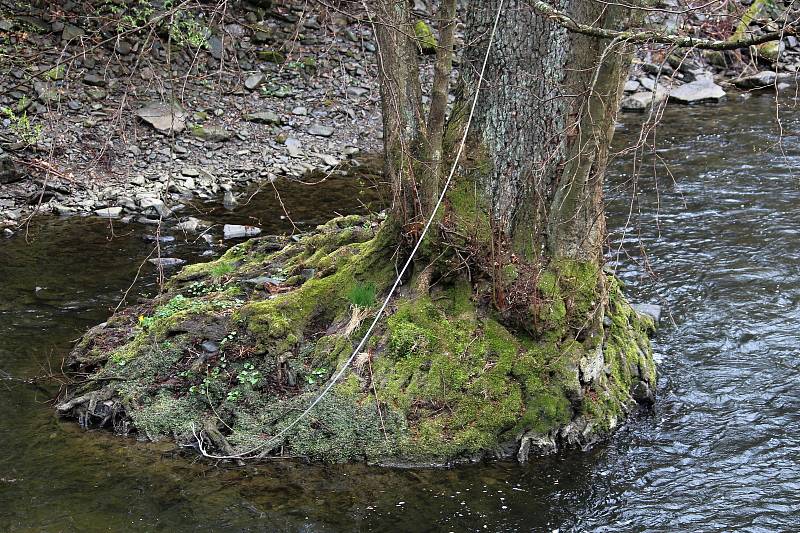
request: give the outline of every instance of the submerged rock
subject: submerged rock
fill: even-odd
[[[186,260],[181,259],[177,258],[152,258],[147,260],[156,266],[165,267],[176,267],[185,264]]]
[[[725,97],[726,93],[721,87],[708,78],[700,78],[700,79],[673,89],[669,95],[670,100],[685,104],[689,104],[705,102],[715,102],[720,100]]]
[[[653,320],[656,326],[660,321],[662,312],[662,308],[660,305],[650,304],[646,304],[643,303],[639,304],[631,304],[632,309],[641,315],[649,316]]]

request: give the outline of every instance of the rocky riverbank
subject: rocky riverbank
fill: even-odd
[[[78,13],[80,6],[72,2],[54,2],[43,8],[6,3],[0,9],[0,36],[16,53],[1,57],[0,106],[9,109],[0,120],[0,227],[18,225],[29,213],[88,214],[134,220],[178,219],[189,212],[188,203],[225,197],[231,205],[245,188],[282,177],[297,178],[312,171],[343,172],[359,152],[377,150],[382,137],[374,49],[369,32],[337,13],[309,14],[300,6],[247,7],[228,14],[219,34],[209,37],[204,48],[174,47],[168,55],[166,40],[136,33],[98,42],[113,31]]]
[[[281,2],[245,2],[224,13],[208,12],[209,22],[188,17],[177,36],[155,25],[153,32],[137,31],[138,17],[156,17],[160,12],[121,11],[113,2],[98,4],[99,16],[88,16],[77,3],[67,0],[39,6],[22,2],[0,2],[0,37],[10,54],[0,55],[0,107],[5,108],[0,126],[0,225],[10,232],[31,213],[84,214],[154,223],[164,219],[196,225],[190,219],[192,202],[223,198],[231,206],[246,188],[282,177],[295,179],[310,171],[343,172],[357,153],[379,150],[382,137],[374,39],[369,25],[338,10]],[[667,52],[663,48],[641,49],[625,89],[622,111],[642,112],[669,102],[688,104],[719,101],[729,95],[746,96],[750,90],[793,88],[800,61],[800,47],[796,38],[788,35],[783,41],[733,52]],[[699,16],[666,15],[655,21],[669,31],[713,35],[715,27]],[[776,28],[768,10],[751,20],[747,30],[755,34]],[[430,20],[431,10],[425,1],[415,2],[419,17]],[[423,67],[423,76],[430,78],[430,62]]]

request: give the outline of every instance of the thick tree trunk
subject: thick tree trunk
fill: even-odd
[[[485,76],[485,89],[479,98],[470,141],[473,149],[483,149],[491,164],[491,171],[477,176],[479,187],[491,207],[494,228],[508,238],[517,253],[533,259],[544,252],[550,256],[598,261],[603,232],[601,184],[623,81],[630,62],[630,53],[617,43],[570,33],[536,13],[525,0],[507,0],[505,5]],[[468,11],[466,41],[477,43],[467,50],[463,85],[466,99],[471,99],[499,0],[489,0]],[[562,7],[577,20],[591,22],[602,27],[614,27],[623,22],[623,10],[600,3],[575,0]]]
[[[591,309],[599,310],[604,290],[600,269],[605,232],[602,186],[622,85],[630,63],[630,53],[623,44],[571,33],[535,12],[525,0],[507,0],[500,19],[468,141],[468,156],[463,179],[454,195],[455,216],[467,193],[474,197],[467,204],[474,207],[486,228],[473,220],[463,221],[462,232],[472,230],[472,238],[484,246],[486,270],[493,283],[495,305],[521,326],[537,319],[531,289],[542,272],[568,262],[586,272],[595,270],[597,298]],[[499,1],[479,2],[467,12],[465,42],[473,44],[466,50],[462,86],[462,103],[457,105],[450,126],[454,133],[464,126],[465,111],[474,94]],[[597,2],[571,1],[558,6],[577,20],[605,27],[622,26],[629,11]],[[573,317],[585,329],[597,319],[595,311]],[[591,283],[591,275],[582,282]]]

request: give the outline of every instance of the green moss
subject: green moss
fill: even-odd
[[[166,436],[181,440],[185,439],[192,435],[193,425],[195,429],[202,427],[200,422],[203,416],[196,403],[188,397],[176,398],[165,392],[158,395],[146,404],[129,412],[134,424],[137,429],[151,440],[156,441]]]
[[[430,54],[435,54],[438,47],[438,43],[429,26],[424,21],[420,20],[415,24],[414,28],[417,41],[423,53]]]
[[[370,365],[356,362],[313,413],[276,444],[284,453],[331,461],[358,460],[421,463],[472,459],[531,433],[552,437],[581,422],[576,441],[613,428],[628,409],[641,383],[655,384],[655,372],[646,332],[652,325],[629,307],[616,280],[605,280],[595,266],[561,261],[547,267],[537,279],[542,332],[512,331],[480,304],[482,294],[465,280],[438,280],[429,296],[398,296],[368,346]],[[255,239],[231,249],[218,261],[185,269],[137,327],[130,316],[109,322],[113,327],[128,328],[97,377],[121,378],[96,382],[128,412],[137,428],[150,438],[189,438],[186,430],[210,417],[220,416],[234,431],[227,437],[234,449],[243,450],[266,443],[264,435],[275,435],[305,409],[349,355],[368,324],[353,324],[352,287],[373,286],[375,298],[386,290],[396,274],[390,255],[395,228],[387,225],[377,232],[361,217],[342,217],[319,227],[317,231],[276,250],[275,240]],[[243,279],[279,273],[297,275],[296,284],[268,294],[239,288]],[[576,340],[576,332],[598,309],[611,319],[600,323],[597,340]],[[228,340],[217,353],[202,352],[198,345],[213,330]],[[502,275],[509,281],[519,272],[507,266]],[[210,278],[224,271],[225,287]],[[596,294],[600,286],[608,289],[608,301]],[[189,291],[188,281],[210,289]],[[589,381],[583,374],[598,375]]]

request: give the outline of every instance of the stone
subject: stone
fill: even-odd
[[[215,342],[208,340],[201,343],[201,347],[205,352],[210,353],[215,353],[219,351],[219,344]]]
[[[774,86],[779,78],[776,72],[768,70],[765,70],[753,75],[733,80],[734,85],[739,88],[747,90],[752,89],[760,89]]]
[[[260,73],[252,74],[246,78],[244,84],[246,89],[252,91],[256,89],[262,85],[265,79],[264,75]]]
[[[325,137],[329,137],[333,135],[334,129],[331,127],[318,124],[314,124],[308,129],[308,133],[315,136]]]
[[[107,96],[107,92],[100,88],[87,89],[86,93],[92,100],[99,101],[105,100]]]
[[[159,267],[176,267],[185,264],[186,260],[181,259],[177,258],[170,258],[166,257],[164,258],[156,258],[148,259],[149,262]]]
[[[655,76],[671,76],[674,72],[673,68],[667,64],[659,65],[661,64],[646,63],[642,63],[641,66],[642,70],[646,73]]]
[[[245,286],[258,287],[262,287],[269,284],[274,285],[278,285],[284,282],[284,279],[266,276],[259,276],[259,277],[243,280],[242,282]]]
[[[146,210],[151,209],[163,217],[167,217],[172,214],[171,210],[165,205],[163,201],[157,198],[151,197],[144,197],[139,200],[139,205],[142,210]]]
[[[219,126],[212,126],[196,125],[191,128],[192,135],[201,139],[212,142],[224,142],[230,140],[232,137],[232,133],[223,127]]]
[[[224,193],[223,205],[225,209],[232,210],[238,205],[238,201],[232,191],[229,190]]]
[[[87,73],[84,77],[83,81],[88,85],[92,86],[99,87],[105,86],[107,82],[103,77],[96,74],[91,73]]]
[[[365,95],[370,92],[368,88],[353,86],[347,88],[346,92],[347,96],[356,97],[360,97]]]
[[[784,43],[777,41],[772,41],[764,43],[757,46],[758,53],[758,57],[774,63],[778,61],[784,49]]]
[[[70,41],[77,38],[82,37],[85,33],[83,29],[79,27],[72,24],[65,24],[64,28],[62,31],[62,40],[66,41]]]
[[[284,55],[280,52],[273,50],[261,50],[257,52],[258,58],[264,61],[273,63],[280,64],[284,63],[286,59]]]
[[[181,174],[185,177],[189,177],[194,178],[199,177],[200,173],[198,169],[193,167],[183,167],[181,171]]]
[[[126,55],[130,54],[133,48],[129,42],[125,40],[119,40],[115,47],[116,52],[122,55]]]
[[[217,60],[221,60],[223,56],[224,50],[222,41],[219,37],[215,36],[211,36],[208,40],[208,46],[210,53],[213,58]]]
[[[292,114],[296,116],[305,116],[309,113],[308,112],[307,108],[303,106],[297,106],[292,110]]]
[[[579,364],[580,378],[582,383],[587,384],[595,383],[603,372],[605,367],[604,355],[602,349],[602,344],[596,348],[596,349],[580,359]]]
[[[646,89],[652,92],[655,88],[656,83],[654,79],[647,77],[640,77],[638,80],[641,85]]]
[[[36,81],[34,84],[34,89],[40,101],[45,104],[52,104],[57,102],[60,98],[59,92],[48,83],[40,81]]]
[[[634,93],[639,89],[640,85],[640,84],[638,80],[629,80],[625,83],[624,88],[624,92],[627,93]]]
[[[261,234],[261,229],[257,227],[244,225],[225,224],[223,228],[223,235],[224,239],[232,239],[248,237],[252,237]]]
[[[122,207],[117,206],[115,207],[108,207],[96,210],[95,213],[98,216],[105,218],[116,218],[120,216],[123,210]]]
[[[193,232],[197,231],[198,227],[199,227],[201,222],[199,219],[192,217],[188,217],[187,219],[177,224],[176,227],[178,230],[188,232]]]
[[[647,316],[653,319],[656,325],[660,322],[662,311],[662,307],[658,305],[652,304],[632,304],[631,306],[634,311],[639,314]]]
[[[726,93],[720,86],[716,84],[709,78],[701,78],[689,83],[681,86],[671,91],[669,95],[670,100],[680,103],[687,104],[691,104],[703,102],[713,102],[718,101],[725,97]]]
[[[264,111],[255,113],[245,114],[243,118],[245,121],[259,124],[280,125],[282,121],[281,117],[277,114],[271,111]]]
[[[656,93],[640,91],[623,98],[620,104],[620,108],[624,111],[643,112],[650,108],[656,101]]]
[[[330,155],[324,154],[318,154],[318,157],[322,160],[325,165],[329,166],[334,167],[340,164],[340,161],[336,158]]]
[[[160,132],[168,134],[171,133],[181,133],[185,128],[186,114],[182,107],[176,104],[168,104],[160,102],[150,102],[135,112],[137,116]]]
[[[6,155],[0,155],[0,184],[7,184],[16,182],[21,180],[23,176],[17,170],[13,165],[10,158]]]
[[[289,153],[290,157],[299,157],[303,154],[301,142],[299,140],[292,138],[287,138],[284,143]]]

